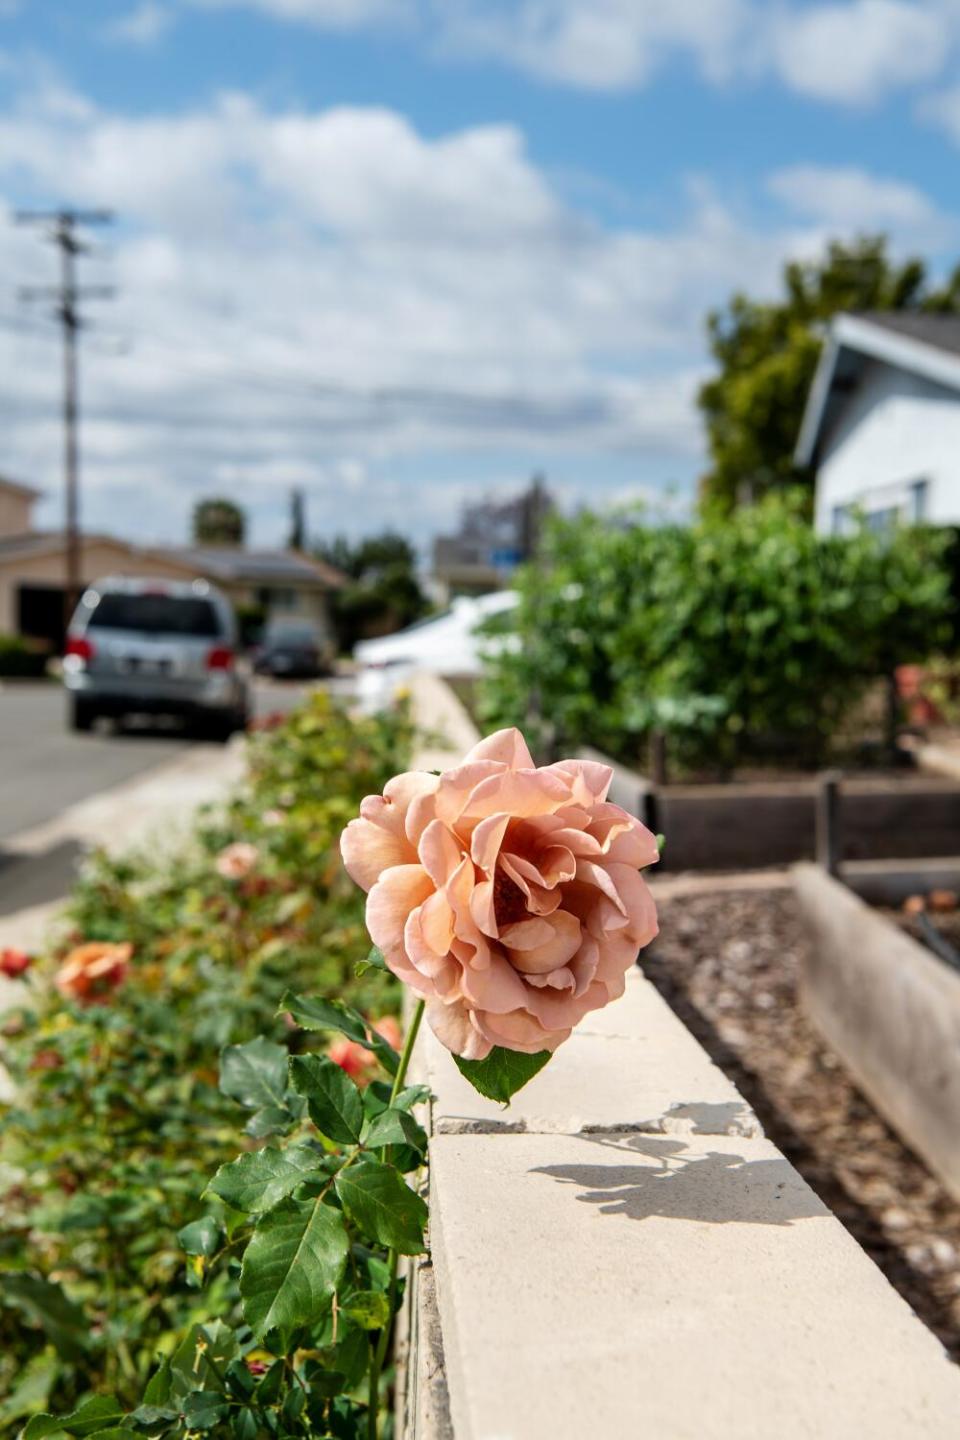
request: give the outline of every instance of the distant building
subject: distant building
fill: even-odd
[[[553,502],[541,479],[536,476],[526,493],[506,501],[489,501],[465,506],[458,534],[437,538],[434,542],[432,576],[438,599],[445,602],[455,595],[479,595],[503,588],[516,568],[535,553],[544,521],[553,508]]]
[[[815,526],[820,533],[846,533],[861,513],[870,527],[880,530],[898,522],[960,525],[960,317],[893,312],[889,314],[839,315],[832,322],[807,404],[796,452],[797,463],[816,470]]]
[[[204,578],[223,590],[241,613],[257,612],[266,619],[289,616],[309,621],[323,634],[332,634],[329,612],[330,594],[344,585],[347,578],[331,566],[294,551],[250,549],[226,546],[141,546],[103,534],[84,534],[81,549],[82,578],[84,586],[105,575],[129,575],[163,580]],[[0,633],[13,633],[59,648],[63,632],[65,545],[63,533],[33,530],[30,512],[39,492],[0,477]]]

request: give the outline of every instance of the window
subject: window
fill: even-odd
[[[915,523],[923,523],[927,518],[929,494],[929,480],[921,479],[911,484],[911,520]]]
[[[127,630],[156,635],[190,635],[216,638],[220,633],[215,607],[208,600],[151,593],[109,592],[102,595],[89,620],[90,629]]]

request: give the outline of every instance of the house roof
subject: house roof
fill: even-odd
[[[925,378],[944,387],[960,392],[960,316],[898,312],[837,315],[831,323],[808,397],[795,452],[796,463],[803,467],[816,464],[821,442],[868,364],[877,361]]]
[[[265,550],[247,550],[231,547],[144,547],[104,534],[83,534],[83,542],[109,545],[128,553],[134,563],[138,557],[159,559],[188,573],[224,583],[236,582],[260,585],[307,586],[334,590],[346,584],[346,577],[333,567],[297,552]],[[20,535],[0,537],[0,563],[16,557],[60,552],[66,547],[63,532],[31,531]]]
[[[42,492],[35,488],[13,480],[0,474],[0,493],[4,492],[28,499],[35,499],[40,498]]]
[[[344,575],[333,567],[300,552],[281,550],[254,550],[237,547],[206,546],[202,547],[175,547],[154,553],[164,553],[200,571],[211,579],[229,582],[246,582],[256,584],[318,584],[325,588],[340,588],[347,583]]]

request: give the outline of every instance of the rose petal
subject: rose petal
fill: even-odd
[[[579,919],[560,908],[547,919],[538,922],[550,928],[550,937],[530,948],[509,948],[508,957],[513,965],[524,974],[540,975],[567,965],[579,949],[581,942],[581,927]],[[501,938],[508,944],[506,933]]]
[[[445,884],[463,858],[463,848],[454,834],[441,820],[435,819],[427,825],[420,838],[417,851],[421,862],[435,884],[439,887]]]
[[[385,870],[415,862],[417,853],[405,836],[365,818],[359,818],[351,821],[343,831],[340,842],[341,854],[348,873],[361,888],[369,892]]]
[[[414,908],[423,903],[434,890],[433,884],[423,867],[418,864],[405,864],[385,871],[369,893],[366,908],[366,925],[375,945],[384,950],[401,946],[406,918]]]
[[[479,742],[466,756],[466,761],[483,760],[492,760],[505,765],[512,769],[533,768],[534,763],[522,734],[515,728],[505,728],[492,734]]]
[[[442,1044],[454,1054],[470,1060],[483,1060],[493,1047],[493,1042],[483,1036],[475,1022],[468,1007],[461,1002],[446,1004],[440,1001],[431,1001],[426,1005],[425,1014],[429,1025]]]

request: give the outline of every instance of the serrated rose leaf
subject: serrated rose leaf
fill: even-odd
[[[530,1055],[500,1047],[494,1047],[485,1059],[471,1062],[456,1054],[452,1057],[463,1075],[476,1090],[485,1097],[503,1104],[508,1104],[512,1096],[531,1080],[551,1058],[552,1052],[545,1050]]]
[[[259,1036],[254,1040],[242,1045],[229,1046],[222,1052],[220,1072],[220,1089],[222,1093],[237,1100],[247,1108],[257,1110],[267,1107],[282,1109],[287,1078],[287,1050]]]
[[[422,1198],[413,1191],[393,1167],[372,1161],[365,1161],[340,1170],[335,1181],[337,1193],[349,1217],[366,1237],[403,1254],[413,1255],[424,1251],[423,1234],[427,1217],[427,1208]]]
[[[427,1134],[411,1114],[397,1108],[390,1108],[383,1111],[373,1119],[365,1138],[365,1145],[372,1148],[390,1145],[411,1145],[422,1154],[427,1148]]]
[[[336,1143],[349,1144],[358,1142],[364,1118],[363,1101],[359,1089],[341,1067],[326,1057],[309,1054],[292,1058],[290,1062],[290,1080],[297,1092],[306,1098],[311,1119],[323,1135]]]
[[[233,1208],[249,1214],[266,1212],[293,1192],[317,1166],[317,1157],[312,1151],[291,1147],[285,1150],[269,1148],[241,1155],[236,1160],[221,1166],[206,1188]]]
[[[319,1200],[299,1202],[287,1198],[261,1219],[245,1251],[239,1284],[246,1319],[257,1338],[262,1338],[270,1329],[306,1325],[319,1318],[341,1282],[347,1260],[348,1238],[341,1213]]]

